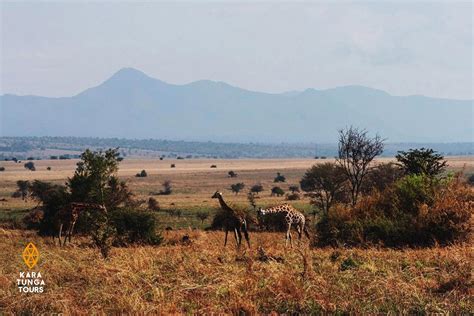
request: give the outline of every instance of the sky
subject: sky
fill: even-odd
[[[269,92],[283,92],[310,88],[324,89],[347,85],[361,85],[384,90],[393,95],[420,95],[458,99],[473,99],[473,8],[470,2],[397,1],[391,2],[332,1],[302,2],[222,2],[217,1],[161,2],[126,2],[104,1],[9,2],[0,0],[1,19],[0,74],[0,94],[10,93],[19,95],[70,96],[99,84],[123,67],[136,68],[155,78],[174,84],[182,84],[204,79],[219,81],[250,90]]]

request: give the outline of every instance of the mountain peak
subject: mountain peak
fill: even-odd
[[[143,72],[134,68],[128,67],[126,67],[121,69],[112,75],[109,79],[110,80],[115,80],[119,79],[120,80],[141,79],[146,78],[151,78]]]

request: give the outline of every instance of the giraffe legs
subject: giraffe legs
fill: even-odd
[[[239,249],[240,245],[240,241],[239,234],[241,238],[240,231],[239,232],[237,228],[234,228],[234,235],[236,242],[236,244]]]
[[[288,243],[288,239],[290,241],[290,245],[292,248],[292,243],[291,228],[291,223],[289,223],[288,226],[287,234],[286,235],[286,240],[285,245],[286,247]]]
[[[225,247],[227,243],[228,231],[226,228],[225,233],[225,240],[224,247]]]
[[[62,246],[61,242],[61,238],[63,225],[61,222],[59,229],[58,238],[60,248]]]
[[[249,249],[250,247],[250,241],[248,232],[246,223],[243,227],[244,236],[247,242]]]

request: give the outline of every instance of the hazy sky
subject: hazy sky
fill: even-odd
[[[424,94],[428,96],[465,99],[473,97],[473,10],[471,2],[318,2],[293,4],[289,2],[232,3],[191,1],[175,3],[99,2],[80,3],[71,1],[48,2],[6,2],[1,0],[1,70],[0,93],[29,94],[49,96],[69,96],[100,83],[122,67],[135,67],[152,76],[171,83],[181,84],[202,79],[210,79],[253,90],[276,92],[314,88],[319,89],[356,84],[382,89],[394,95]]]

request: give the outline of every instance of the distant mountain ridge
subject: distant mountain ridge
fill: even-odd
[[[148,76],[141,71],[131,68],[123,68],[98,86],[87,89],[75,96],[55,98],[35,96],[19,96],[7,94],[0,97],[0,136],[74,136],[93,137],[154,138],[178,140],[257,142],[334,142],[337,137],[337,130],[350,125],[362,127],[374,133],[378,133],[392,142],[470,142],[474,140],[473,100],[458,100],[440,99],[421,96],[393,96],[383,91],[360,86],[348,86],[322,90],[310,89],[280,93],[268,93],[246,90],[221,82],[203,80],[181,85],[170,84]]]

